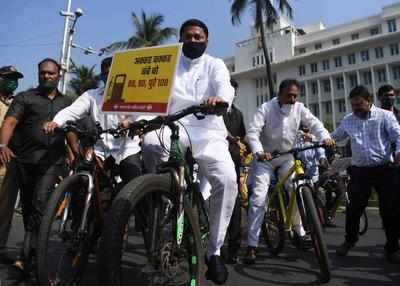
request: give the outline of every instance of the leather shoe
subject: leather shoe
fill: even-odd
[[[346,242],[342,243],[336,251],[336,254],[339,256],[346,256],[349,251],[349,250],[353,248],[355,244],[353,243],[352,243],[345,241]]]
[[[400,264],[400,250],[397,250],[397,251],[390,253],[386,253],[386,258],[389,263],[396,264]]]
[[[206,256],[205,262],[208,268],[205,274],[207,280],[211,280],[212,281],[216,284],[224,284],[226,281],[228,277],[228,271],[221,257],[217,255],[212,255],[208,260]]]
[[[243,259],[243,263],[249,265],[256,263],[255,262],[257,253],[257,249],[254,247],[249,246],[247,249],[246,255]]]

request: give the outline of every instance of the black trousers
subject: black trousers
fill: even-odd
[[[379,205],[380,213],[385,231],[386,239],[385,250],[389,253],[399,250],[399,239],[400,201],[399,182],[398,169],[388,166],[366,167],[358,167],[352,166],[350,170],[350,182],[349,195],[350,203],[346,212],[346,241],[353,243],[358,242],[359,223],[362,213],[367,206],[373,186],[378,193],[379,201]]]
[[[18,162],[17,165],[17,174],[19,181],[24,226],[26,231],[35,231],[39,228],[41,219],[52,191],[54,190],[54,185],[65,170],[65,165],[61,164],[49,165],[43,165],[22,163]]]
[[[230,252],[236,252],[240,249],[241,241],[241,205],[239,195],[239,193],[236,198],[235,206],[234,207],[229,225],[228,226],[228,248]],[[237,176],[237,182],[239,186],[240,174],[240,166],[239,164],[235,164],[235,168]]]

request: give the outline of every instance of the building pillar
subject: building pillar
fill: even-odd
[[[348,101],[348,92],[347,83],[346,74],[344,71],[342,74],[343,82],[345,103],[345,108],[346,114],[349,113],[350,109]]]
[[[375,80],[375,76],[374,69],[371,65],[370,72],[371,72],[372,86],[372,91],[374,103],[376,106],[377,102],[376,87]]]
[[[323,115],[322,109],[321,92],[321,85],[320,78],[318,78],[317,81],[317,86],[318,90],[317,94],[318,98],[319,114],[319,116],[318,116],[321,121],[323,121],[323,118],[322,113]]]
[[[357,85],[361,85],[361,80],[360,71],[358,68],[356,71],[357,81]]]
[[[331,101],[332,109],[332,118],[333,128],[335,131],[336,127],[336,113],[335,100],[334,95],[333,80],[332,76],[329,76],[330,86],[331,87],[330,90]]]
[[[389,64],[387,64],[385,65],[386,71],[387,83],[391,85],[392,84],[392,80],[391,77]]]
[[[305,101],[307,108],[310,108],[309,103],[309,91],[308,82],[307,80],[303,83],[305,83]]]

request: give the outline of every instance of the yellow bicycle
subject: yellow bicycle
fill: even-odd
[[[330,271],[327,248],[323,238],[322,229],[314,201],[313,194],[313,185],[311,179],[306,177],[302,163],[298,157],[298,154],[306,150],[323,147],[323,145],[318,143],[313,143],[309,146],[301,148],[294,148],[286,152],[272,154],[274,158],[287,154],[292,154],[294,158],[294,164],[285,176],[281,179],[269,190],[267,198],[265,215],[262,228],[265,240],[270,252],[276,256],[283,250],[286,234],[293,236],[292,222],[294,214],[295,204],[297,204],[302,220],[302,222],[307,234],[311,236],[314,250],[320,269],[320,280],[324,283],[330,281]],[[284,187],[285,183],[293,176],[294,192],[288,193]]]

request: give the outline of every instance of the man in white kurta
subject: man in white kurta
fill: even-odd
[[[138,116],[130,115],[107,114],[102,112],[101,108],[105,86],[104,86],[111,63],[112,58],[110,57],[103,60],[101,65],[103,82],[101,87],[89,90],[84,93],[75,100],[73,104],[57,113],[52,122],[45,123],[45,128],[46,132],[53,132],[55,127],[63,127],[69,121],[77,121],[86,117],[95,122],[99,122],[103,129],[116,128],[125,121],[130,123],[138,119]],[[128,137],[115,138],[111,135],[106,133],[101,136],[103,140],[98,140],[94,147],[96,155],[103,159],[103,160],[110,156],[114,158],[116,163],[120,165],[120,175],[124,184],[142,173],[140,153],[141,147],[139,146],[140,140],[137,136],[132,139]]]
[[[211,115],[200,121],[192,115],[180,120],[188,132],[180,127],[180,139],[184,146],[191,147],[193,156],[199,165],[201,176],[206,178],[210,183],[212,187],[210,200],[211,204],[209,213],[210,233],[206,260],[208,267],[207,277],[219,284],[226,282],[228,272],[220,257],[220,249],[223,244],[237,194],[237,188],[235,168],[228,149],[227,132],[222,116]],[[203,22],[193,19],[184,23],[181,28],[180,35],[183,46],[183,54],[178,65],[169,110],[171,114],[193,105],[198,105],[202,103],[212,104],[219,102],[227,102],[231,105],[234,95],[234,90],[231,85],[229,73],[223,61],[205,54],[208,38],[208,30]],[[156,132],[151,132],[144,137],[143,156],[145,164],[147,170],[154,171],[157,164],[162,160],[167,160],[168,156],[161,148]],[[168,147],[170,133],[167,127],[162,134],[164,141]]]
[[[254,180],[253,184],[254,188],[249,201],[248,226],[248,250],[244,261],[249,264],[254,263],[256,256],[256,250],[258,243],[260,228],[264,218],[266,198],[271,179],[276,169],[278,172],[278,176],[281,177],[285,175],[294,163],[294,157],[290,154],[281,156],[271,160],[271,153],[288,151],[294,147],[296,137],[300,124],[309,127],[312,133],[316,135],[317,139],[329,145],[333,144],[328,132],[320,121],[301,103],[296,101],[299,93],[299,83],[295,80],[285,80],[280,84],[279,91],[279,95],[271,100],[261,105],[254,116],[248,130],[248,140],[255,157],[260,160],[268,160],[263,162],[256,160],[253,177]],[[293,222],[296,233],[301,237],[305,235],[305,231],[302,227],[300,217],[297,209],[297,214]],[[288,180],[284,187],[292,190],[292,181]]]

